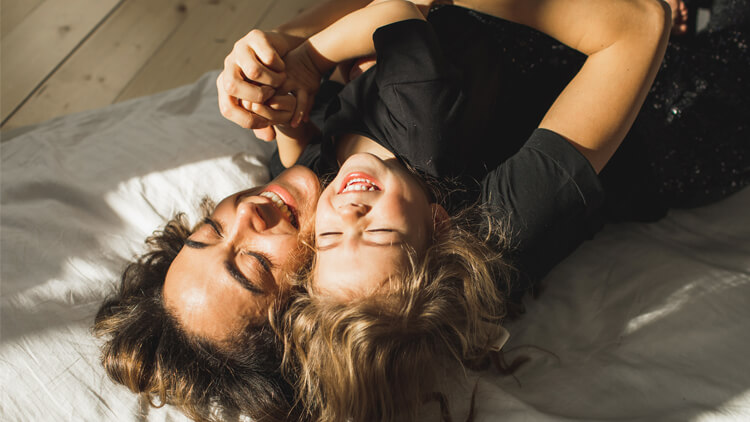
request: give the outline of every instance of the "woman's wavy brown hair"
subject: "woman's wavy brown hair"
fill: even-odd
[[[471,364],[485,360],[505,312],[503,299],[511,269],[502,254],[504,238],[498,224],[482,226],[491,228],[484,239],[476,234],[477,220],[464,213],[434,231],[432,245],[422,254],[410,253],[410,266],[402,275],[392,280],[387,290],[344,303],[316,296],[311,285],[313,271],[309,268],[299,275],[310,293],[295,298],[284,320],[285,346],[284,364],[287,371],[298,373],[297,389],[306,417],[322,421],[411,421],[416,419],[421,404],[443,396],[436,390],[438,369],[451,362]]]
[[[212,421],[237,419],[242,415],[250,416],[256,421],[285,421],[298,419],[293,408],[293,388],[281,375],[281,342],[268,323],[261,325],[247,325],[243,331],[233,334],[231,342],[216,343],[187,333],[172,314],[165,308],[161,292],[168,268],[193,230],[189,228],[184,215],[179,214],[147,240],[149,251],[127,267],[122,275],[118,290],[103,303],[96,316],[93,331],[95,335],[106,339],[101,348],[101,361],[107,373],[112,380],[143,396],[155,407],[171,404],[177,406],[190,418],[201,421]],[[205,215],[209,215],[213,206],[205,200],[202,208]]]

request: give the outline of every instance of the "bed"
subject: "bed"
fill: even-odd
[[[186,418],[169,406],[157,410],[108,379],[98,363],[98,341],[89,333],[93,317],[102,299],[111,292],[126,262],[144,250],[143,239],[178,211],[185,211],[195,222],[199,200],[207,195],[215,199],[267,180],[267,161],[274,145],[254,139],[252,134],[223,119],[216,110],[215,73],[209,73],[192,85],[100,109],[64,117],[2,134],[1,252],[1,309],[0,380],[2,387],[0,419],[10,421],[180,421]],[[531,359],[510,377],[492,370],[466,374],[466,379],[447,386],[455,420],[464,420],[473,386],[477,384],[476,421],[642,420],[677,421],[750,420],[750,188],[719,203],[699,209],[674,211],[656,224],[611,224],[548,275],[542,296],[527,302],[527,314],[507,327],[512,334],[505,351],[508,361],[523,355]],[[427,405],[424,420],[434,420],[436,410]]]

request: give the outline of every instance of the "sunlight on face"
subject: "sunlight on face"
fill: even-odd
[[[418,255],[425,250],[432,235],[435,204],[431,204],[421,184],[396,159],[382,160],[371,154],[357,154],[352,156],[343,164],[336,177],[321,195],[316,212],[316,235],[317,257],[314,271],[313,290],[318,294],[342,300],[373,292],[381,288],[389,279],[405,270],[408,263],[408,250],[412,248]]]
[[[242,329],[248,321],[262,322],[266,316],[268,307],[278,295],[283,293],[289,288],[281,282],[300,250],[299,238],[312,230],[314,209],[320,192],[320,185],[316,176],[305,167],[292,167],[267,185],[236,193],[222,200],[211,215],[189,238],[169,268],[163,288],[164,304],[175,314],[183,327],[189,332],[217,340],[224,339],[229,333]]]

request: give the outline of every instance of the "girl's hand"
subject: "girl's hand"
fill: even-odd
[[[296,98],[292,94],[274,96],[263,103],[253,103],[242,101],[242,107],[264,119],[271,125],[277,128],[282,128],[290,126],[291,120],[297,104]]]
[[[271,32],[265,32],[255,29],[236,42],[231,53],[225,58],[223,70],[217,79],[218,101],[221,112],[224,117],[245,128],[253,129],[259,139],[270,140],[275,137],[273,129],[267,120],[253,113],[247,108],[243,107],[241,103],[263,103],[275,93],[275,87],[279,87],[285,80],[285,63],[280,57],[288,52],[293,41],[287,35]]]
[[[313,137],[317,130],[312,123],[304,123],[294,127],[290,126],[290,122],[297,105],[296,98],[290,94],[285,95],[274,96],[263,104],[257,103],[247,104],[247,107],[253,112],[270,122],[275,130],[277,144],[280,160],[284,166],[288,168],[294,165],[311,138]]]
[[[296,99],[296,106],[290,124],[294,129],[303,121],[309,121],[309,114],[313,104],[315,95],[319,89],[322,73],[314,63],[311,54],[315,54],[307,42],[289,52],[284,58],[286,66],[286,80],[278,91],[291,93]]]

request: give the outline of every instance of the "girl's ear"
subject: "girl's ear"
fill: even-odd
[[[442,205],[436,203],[432,203],[431,206],[434,224],[435,229],[438,229],[449,223],[450,219],[450,216]]]

